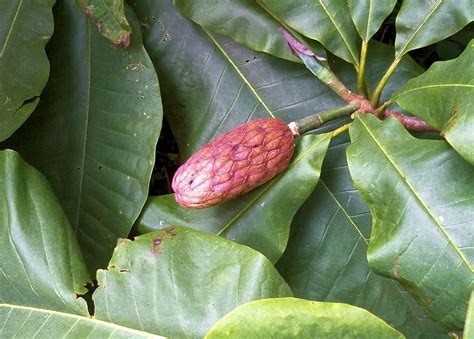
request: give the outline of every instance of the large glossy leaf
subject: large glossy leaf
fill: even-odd
[[[227,131],[237,125],[257,117],[268,117],[270,113],[288,122],[344,103],[301,65],[249,50],[229,40],[210,38],[208,34],[185,18],[178,14],[169,1],[142,0],[136,2],[135,9],[143,26],[145,44],[158,72],[160,79],[166,116],[176,137],[182,158],[185,159],[213,137]],[[393,50],[382,44],[370,45],[368,77],[370,82],[377,82],[388,67]],[[420,73],[419,68],[411,59],[407,58],[400,65],[388,85],[387,94],[410,78]],[[352,67],[343,61],[330,64],[349,86],[356,83]]]
[[[314,188],[318,180],[322,163],[332,134],[303,136],[298,142],[292,162],[286,171],[265,185],[248,193],[236,200],[210,208],[199,210],[193,210],[180,207],[174,200],[173,195],[150,198],[137,224],[139,233],[144,233],[176,224],[206,231],[249,246],[259,251],[273,262],[278,260],[286,247],[289,235],[289,230],[292,218]]]
[[[293,61],[297,61],[296,57],[292,55],[282,35],[279,31],[281,24],[261,7],[253,0],[236,0],[232,1],[208,0],[204,1],[190,0],[174,0],[173,2],[180,11],[195,22],[215,32],[231,38],[237,42],[242,44],[254,50],[266,52],[279,57]]]
[[[0,141],[6,140],[26,120],[38,104],[41,92],[46,84],[49,73],[49,63],[44,48],[51,36],[54,28],[52,10],[55,0],[24,1],[20,0],[0,0],[0,129]]]
[[[357,30],[363,41],[368,42],[381,26],[384,20],[393,10],[398,0],[387,0],[383,1],[369,0],[348,0],[348,3],[351,16]]]
[[[104,338],[108,337],[119,338],[164,338],[152,334],[89,318],[44,309],[4,304],[0,304],[0,336],[7,338]]]
[[[119,243],[107,270],[99,270],[97,275],[99,286],[93,296],[95,303],[95,318],[138,329],[173,337],[203,337],[210,327],[228,312],[240,305],[253,300],[275,297],[292,296],[288,286],[268,260],[261,254],[245,246],[202,232],[180,227],[171,227],[158,232],[151,233],[138,237],[134,241],[124,240]]]
[[[262,2],[271,13],[288,25],[307,37],[317,40],[332,53],[347,61],[358,67],[359,61],[359,38],[357,32],[350,15],[347,1],[313,0],[262,0]]]
[[[28,123],[16,133],[11,143],[26,159],[46,175],[65,210],[81,245],[89,268],[93,271],[98,267],[105,267],[118,237],[127,236],[147,197],[148,185],[155,157],[155,146],[160,132],[162,113],[157,77],[152,64],[142,45],[136,19],[130,11],[129,18],[134,28],[134,38],[128,49],[112,49],[109,42],[101,37],[97,31],[75,7],[73,0],[59,2],[55,9],[57,29],[48,49],[52,65],[52,73],[42,101]]]
[[[404,338],[404,336],[381,320],[365,310],[350,305],[333,303],[325,303],[293,298],[274,298],[250,302],[239,307],[228,314],[213,327],[206,336],[206,338],[283,338]]]
[[[10,150],[0,151],[0,247],[2,251],[0,269],[0,303],[5,303],[46,308],[79,314],[88,314],[85,300],[76,298],[76,294],[85,292],[83,285],[90,279],[72,229],[44,176],[23,161],[19,154]]]
[[[349,144],[348,134],[344,134],[333,140],[324,161],[321,178],[316,188],[294,218],[290,240],[287,248],[277,267],[297,297],[312,300],[347,303],[364,308],[375,314],[410,338],[436,338],[443,337],[443,332],[429,320],[413,299],[395,281],[376,274],[369,268],[366,257],[371,219],[367,206],[354,186],[347,167],[346,149]]]
[[[125,15],[124,0],[76,0],[76,3],[84,14],[95,23],[99,31],[103,36],[111,41],[116,45],[121,45],[128,46],[130,43],[131,28]]]
[[[466,159],[474,165],[474,116],[473,112],[474,104],[474,40],[472,40],[463,53],[456,59],[433,64],[428,71],[408,83],[393,96],[391,100],[395,101],[408,111],[440,130],[445,139]]]
[[[459,31],[470,22],[474,20],[474,4],[472,0],[404,0],[396,19],[396,28],[397,32],[395,44],[396,52],[396,57],[400,57],[412,50],[432,44],[442,40],[450,36]]]
[[[369,264],[376,272],[398,280],[417,300],[434,320],[444,327],[455,330],[462,329],[471,290],[474,285],[472,265],[474,258],[474,167],[463,160],[444,140],[418,140],[411,136],[396,119],[391,118],[382,123],[373,116],[365,115],[357,118],[350,129],[352,143],[347,152],[349,168],[355,184],[369,206],[373,220],[373,224],[368,252]]]

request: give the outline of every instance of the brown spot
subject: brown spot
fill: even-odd
[[[122,273],[126,272],[130,272],[130,269],[121,269],[118,271]]]

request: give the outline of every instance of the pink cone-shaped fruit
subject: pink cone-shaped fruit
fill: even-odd
[[[175,192],[175,200],[184,207],[193,208],[203,208],[227,201],[252,189],[266,182],[287,168],[291,160],[294,146],[294,137],[288,126],[282,121],[278,119],[268,118],[264,119],[257,119],[237,127],[233,130],[222,135],[205,145],[185,162],[177,171],[173,179],[172,187]]]

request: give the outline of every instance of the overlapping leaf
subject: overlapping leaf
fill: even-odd
[[[397,279],[417,300],[434,320],[447,329],[460,330],[463,326],[470,292],[474,285],[472,265],[474,258],[474,168],[449,147],[445,141],[435,140],[417,140],[410,135],[396,119],[389,119],[383,123],[368,114],[356,119],[350,130],[352,143],[348,150],[348,165],[355,184],[369,206],[373,220],[372,230],[368,253],[369,264],[378,273]]]
[[[270,112],[288,122],[342,104],[341,100],[301,65],[249,50],[244,47],[226,39],[211,37],[199,27],[177,13],[169,1],[142,0],[136,2],[134,7],[142,23],[145,44],[159,74],[167,117],[177,141],[183,160],[212,138],[250,119],[270,116]],[[382,44],[374,44],[369,55],[371,67],[368,71],[369,81],[378,81],[391,61],[384,57],[393,55],[393,50]],[[401,64],[388,85],[388,94],[406,80],[420,73],[418,66],[408,57]],[[330,65],[349,85],[354,84],[355,80],[353,69],[343,62],[336,62]]]
[[[258,250],[273,262],[278,260],[286,247],[289,235],[289,230],[292,218],[314,188],[318,180],[322,163],[329,143],[331,134],[304,136],[299,141],[292,162],[286,171],[268,183],[231,202],[201,210],[192,210],[181,207],[175,202],[173,195],[162,196],[151,198],[146,205],[137,225],[138,232],[143,233],[167,227],[176,224],[203,230],[246,245]]]
[[[427,46],[442,40],[450,36],[459,31],[470,22],[474,21],[474,4],[472,0],[434,0],[430,1],[422,0],[404,0],[396,19],[396,28],[397,32],[395,44],[396,53],[396,57],[401,57],[411,50]]]
[[[174,0],[173,2],[180,11],[195,22],[209,29],[214,32],[231,38],[237,42],[242,44],[254,50],[261,51],[292,61],[297,61],[296,57],[292,55],[286,43],[278,29],[282,25],[253,0],[236,0],[228,2],[224,2],[219,0],[208,0],[204,1],[190,0]]]
[[[313,0],[262,0],[262,2],[271,13],[292,28],[304,35],[318,41],[328,50],[339,57],[353,64],[357,67],[359,63],[359,45],[360,41],[355,27],[349,14],[349,10],[347,1]]]
[[[446,139],[465,159],[474,164],[474,116],[473,112],[474,106],[474,40],[472,40],[463,53],[456,59],[433,64],[428,71],[408,83],[394,95],[391,100],[395,101],[408,111],[439,129]]]
[[[213,327],[206,336],[206,338],[252,338],[269,337],[274,338],[278,337],[285,338],[341,338],[345,337],[360,338],[405,338],[400,333],[381,320],[365,310],[349,305],[344,304],[316,302],[293,298],[274,298],[250,302],[239,307],[228,314]]]
[[[103,338],[107,337],[120,338],[164,338],[152,334],[127,328],[114,324],[80,316],[48,310],[14,305],[0,304],[0,320],[1,328],[0,333],[2,337],[11,338],[84,338],[88,337],[93,338]]]
[[[35,1],[9,0],[0,2],[0,130],[0,141],[7,139],[16,129],[20,127],[33,111],[39,102],[39,96],[47,81],[49,73],[49,63],[44,49],[53,32],[54,26],[52,11],[55,0],[43,0]]]
[[[0,269],[0,304],[8,304],[38,307],[78,314],[87,314],[87,307],[84,299],[77,299],[76,293],[85,293],[84,284],[90,279],[72,229],[62,209],[44,176],[23,161],[19,154],[10,150],[0,151],[0,247],[2,251]],[[6,310],[1,310],[1,314],[5,315]],[[4,331],[0,330],[0,335],[4,336]],[[0,328],[3,323],[0,316]],[[17,326],[22,323],[16,322]]]
[[[65,210],[81,245],[89,268],[93,271],[98,267],[105,267],[117,238],[127,236],[147,197],[149,180],[154,163],[155,147],[160,131],[162,114],[157,77],[152,64],[142,45],[136,20],[131,12],[129,17],[134,27],[134,38],[129,48],[112,49],[109,42],[101,37],[97,31],[76,8],[73,0],[59,2],[55,8],[57,31],[49,46],[48,53],[52,63],[52,74],[39,107],[25,126],[15,134],[10,146],[19,150],[24,157],[46,175]]]
[[[93,296],[95,303],[95,318],[138,329],[173,337],[203,337],[213,324],[234,308],[249,301],[266,298],[292,296],[291,292],[287,284],[268,260],[261,254],[247,247],[202,232],[180,227],[171,227],[158,232],[151,233],[138,237],[134,241],[124,240],[119,243],[107,270],[98,270],[98,287]]]
[[[322,175],[316,188],[294,218],[292,225],[292,234],[287,248],[277,267],[297,297],[313,300],[349,303],[366,309],[378,316],[410,338],[426,337],[438,338],[443,336],[443,331],[425,316],[416,303],[395,281],[377,275],[369,268],[366,257],[371,219],[367,206],[353,184],[347,166],[346,149],[349,144],[348,135],[341,135],[332,142],[324,161]]]
[[[368,42],[381,26],[385,18],[388,17],[393,10],[397,2],[396,0],[387,0],[383,1],[369,0],[349,0],[348,3],[352,19],[357,29],[357,30],[363,41]]]
[[[103,36],[111,41],[116,45],[121,45],[128,46],[130,43],[131,28],[125,15],[124,0],[76,0],[77,5],[85,15],[95,23],[99,31]]]

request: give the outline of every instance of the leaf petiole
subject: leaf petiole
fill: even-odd
[[[400,56],[395,59],[389,67],[384,75],[374,90],[371,102],[372,107],[378,107],[381,95],[381,94],[385,86],[393,73],[400,62],[402,58],[402,56]]]

